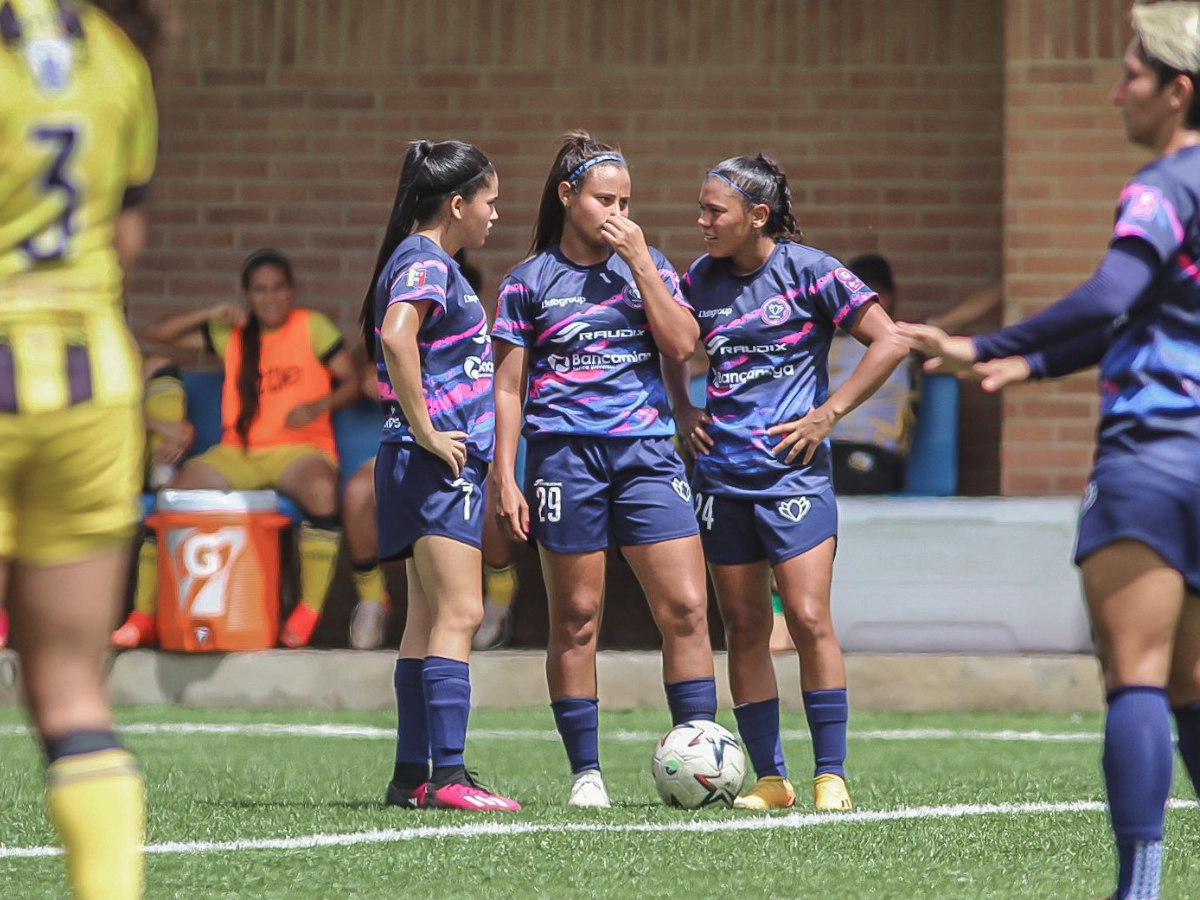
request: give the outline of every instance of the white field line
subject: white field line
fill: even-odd
[[[711,820],[696,819],[663,823],[545,823],[490,821],[453,826],[432,826],[345,833],[213,842],[170,842],[145,846],[145,852],[156,854],[197,854],[254,851],[289,851],[341,846],[408,842],[417,840],[535,835],[552,832],[624,834],[655,833],[705,833],[797,829],[831,825],[942,819],[994,815],[1046,815],[1104,812],[1106,806],[1097,800],[1056,803],[952,805],[832,814],[792,814],[780,816]],[[0,847],[0,859],[34,858],[58,855],[62,851],[56,847]],[[1193,801],[1172,800],[1170,808],[1195,808]]]
[[[395,740],[394,729],[365,726],[322,724],[313,725],[258,723],[232,724],[206,723],[130,723],[117,728],[120,733],[130,735],[194,735],[199,734],[270,737],[274,736]],[[1003,742],[1062,743],[1093,743],[1102,739],[1098,732],[1057,732],[1002,730],[990,731],[929,728],[882,730],[857,730],[850,728],[849,737],[853,740],[910,741],[931,740],[963,740]],[[473,740],[528,740],[559,741],[558,733],[552,730],[471,728],[468,735]],[[625,730],[601,731],[601,740],[644,743],[657,740],[661,734]],[[783,730],[782,738],[791,741],[807,741],[810,737],[808,730]],[[29,730],[23,726],[0,726],[0,737],[27,734]]]

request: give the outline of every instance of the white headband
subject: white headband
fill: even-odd
[[[1189,73],[1200,72],[1200,2],[1149,2],[1145,0],[1136,0],[1132,13],[1133,26],[1148,56],[1178,70]]]

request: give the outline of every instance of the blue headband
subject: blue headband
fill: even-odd
[[[592,167],[604,163],[613,163],[625,166],[626,162],[620,154],[612,153],[608,153],[592,157],[586,160],[581,164],[565,179],[569,184],[574,185],[577,180]]]
[[[709,170],[707,175],[719,178],[740,193],[753,204],[758,205],[760,204],[765,205],[763,201],[759,199],[738,185],[728,177],[715,170]]]

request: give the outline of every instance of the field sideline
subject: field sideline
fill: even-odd
[[[850,782],[857,810],[842,816],[812,814],[807,786],[811,750],[801,716],[785,715],[785,749],[802,802],[793,813],[766,816],[729,811],[684,814],[659,805],[647,773],[651,744],[667,724],[664,712],[603,713],[602,755],[614,809],[567,812],[565,765],[548,710],[476,710],[468,756],[484,779],[524,802],[518,815],[483,819],[450,812],[388,810],[380,802],[391,758],[391,717],[381,713],[130,708],[120,712],[121,731],[145,767],[150,808],[147,897],[386,898],[405,895],[456,898],[777,897],[1097,897],[1111,887],[1112,865],[1099,769],[1099,717],[1092,715],[853,715],[850,739]],[[36,750],[15,710],[0,708],[0,896],[36,899],[65,897],[57,851],[40,803],[40,775]],[[1164,898],[1198,896],[1200,817],[1188,781],[1179,769],[1168,826]]]

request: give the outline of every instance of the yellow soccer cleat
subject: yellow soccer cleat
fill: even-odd
[[[756,810],[782,809],[793,808],[796,796],[793,786],[786,778],[779,776],[766,776],[759,779],[752,789],[745,795],[737,797],[733,803],[734,808]]]
[[[849,811],[853,809],[845,779],[833,773],[825,773],[816,777],[813,782],[814,808],[818,811]]]

